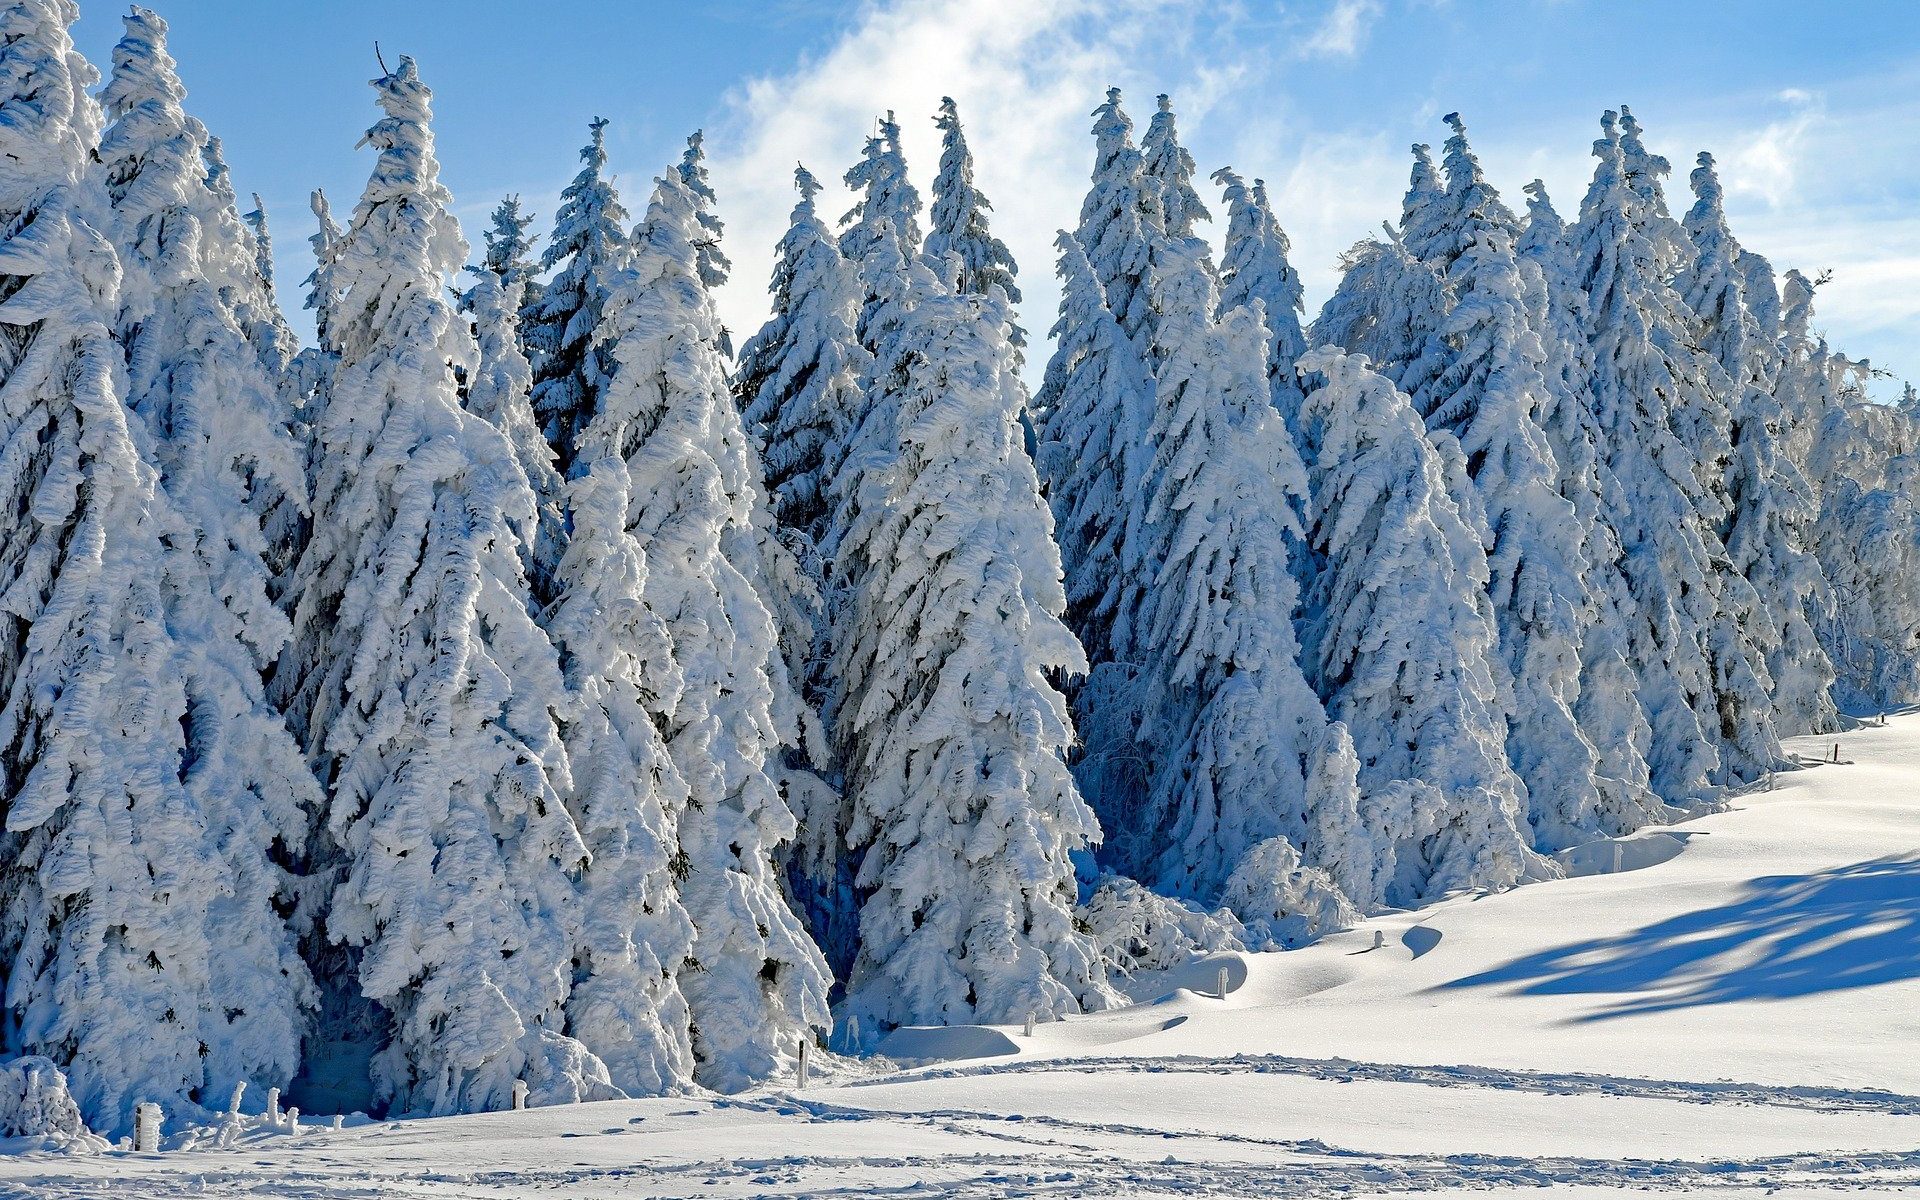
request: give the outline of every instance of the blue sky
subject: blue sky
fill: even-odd
[[[830,180],[853,160],[877,110],[898,109],[917,182],[930,185],[937,141],[930,118],[942,94],[956,96],[979,157],[978,179],[1022,265],[1027,327],[1044,331],[1053,311],[1051,232],[1074,222],[1091,155],[1088,113],[1113,82],[1143,129],[1157,91],[1170,92],[1203,175],[1224,164],[1269,181],[1315,307],[1331,288],[1338,253],[1397,210],[1411,141],[1443,141],[1442,113],[1461,110],[1493,180],[1517,205],[1525,181],[1543,177],[1565,217],[1576,215],[1601,109],[1627,102],[1676,169],[1668,193],[1680,212],[1695,151],[1710,148],[1721,161],[1735,233],[1781,267],[1836,271],[1821,297],[1821,322],[1838,344],[1900,374],[1920,375],[1920,2],[1711,0],[1665,3],[1613,0],[1310,0],[1224,4],[1185,0],[1015,0],[665,4],[613,2],[152,0],[171,25],[191,109],[224,138],[238,189],[262,193],[273,221],[283,297],[294,310],[306,269],[307,191],[323,185],[344,214],[363,186],[370,156],[353,146],[372,119],[373,42],[389,56],[412,53],[434,93],[440,158],[471,240],[499,195],[518,191],[546,225],[592,115],[610,117],[609,154],[636,215],[652,178],[676,157],[687,131],[704,126],[737,275],[721,302],[736,329],[758,323],[771,248],[786,221],[795,158]],[[119,6],[84,0],[77,43],[104,70],[119,32]]]

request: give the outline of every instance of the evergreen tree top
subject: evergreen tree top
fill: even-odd
[[[897,122],[891,109],[879,121],[876,133],[866,140],[861,160],[846,172],[843,180],[849,189],[863,193],[860,201],[841,220],[854,223],[841,237],[841,251],[852,261],[861,261],[880,237],[887,236],[894,240],[903,259],[919,254],[923,238],[918,222],[922,199],[909,180]]]
[[[943,136],[940,170],[933,187],[930,230],[925,252],[937,261],[952,253],[959,258],[958,291],[983,295],[998,285],[1011,302],[1018,303],[1022,297],[1015,281],[1016,264],[1008,247],[989,230],[986,215],[993,205],[973,184],[974,163],[953,98],[944,97],[935,121]]]
[[[1169,95],[1162,94],[1157,97],[1157,109],[1142,140],[1140,148],[1146,174],[1158,183],[1166,230],[1170,238],[1192,237],[1197,222],[1211,219],[1211,214],[1193,186],[1192,180],[1197,169],[1193,157],[1178,140],[1175,117]]]
[[[602,176],[606,161],[603,132],[610,121],[597,115],[589,124],[589,142],[578,152],[584,167],[562,193],[562,202],[556,215],[554,235],[540,258],[541,269],[552,269],[563,260],[586,251],[591,256],[614,255],[625,242],[623,226],[629,217],[611,182]]]
[[[1428,144],[1416,143],[1410,147],[1413,158],[1408,187],[1403,198],[1398,238],[1415,257],[1427,259],[1437,252],[1445,240],[1445,206],[1446,190]]]
[[[687,145],[677,169],[679,176],[694,200],[701,233],[696,245],[702,282],[710,289],[727,283],[732,263],[719,247],[725,226],[713,210],[718,198],[710,183],[703,147],[703,131],[695,130],[687,139]]]
[[[1479,160],[1470,147],[1462,117],[1457,112],[1448,114],[1445,119],[1452,131],[1443,148],[1447,204],[1453,218],[1464,230],[1449,251],[1456,255],[1465,250],[1479,228],[1491,226],[1511,236],[1519,233],[1520,223],[1492,185],[1486,179]]]

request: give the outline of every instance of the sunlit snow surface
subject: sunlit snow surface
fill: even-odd
[[[1555,1197],[1623,1191],[1920,1189],[1920,715],[1794,746],[1809,759],[1840,742],[1842,763],[1780,776],[1778,790],[1740,796],[1730,810],[1675,829],[1685,847],[1624,848],[1616,875],[1610,848],[1582,863],[1601,872],[1380,919],[1306,949],[1231,962],[1224,1001],[1212,963],[1132,986],[1136,1007],[1039,1027],[1030,1040],[1018,1026],[908,1039],[924,1055],[949,1042],[956,1058],[885,1074],[867,1064],[831,1067],[800,1093],[779,1088],[728,1100],[620,1102],[456,1118],[252,1133],[235,1150],[0,1159],[0,1196],[584,1197],[829,1197],[1319,1196],[1560,1186]]]

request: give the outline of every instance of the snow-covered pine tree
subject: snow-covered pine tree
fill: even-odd
[[[779,246],[771,283],[773,315],[743,347],[733,387],[765,471],[773,529],[798,580],[782,591],[802,601],[782,607],[767,597],[780,629],[781,656],[808,706],[826,702],[823,541],[829,536],[835,490],[831,480],[839,422],[861,407],[860,379],[870,359],[854,332],[861,287],[814,207],[820,184],[802,167],[796,167],[795,185],[801,196]],[[857,935],[857,909],[844,842],[846,809],[830,789],[803,788],[801,794],[788,793],[799,827],[789,860],[789,881],[816,940],[838,977],[850,968]],[[827,746],[806,744],[810,712],[800,713],[803,744],[783,751],[783,763],[794,768],[826,765]]]
[[[1703,347],[1715,358],[1731,390],[1731,453],[1725,486],[1727,510],[1720,530],[1734,577],[1723,580],[1723,604],[1735,605],[1736,620],[1765,660],[1776,725],[1790,733],[1825,732],[1838,727],[1831,692],[1834,671],[1810,624],[1810,610],[1827,587],[1818,562],[1804,547],[1818,508],[1807,482],[1780,445],[1788,420],[1773,392],[1777,349],[1745,302],[1745,289],[1754,265],[1728,229],[1712,154],[1702,151],[1690,179],[1696,201],[1683,222],[1696,250],[1687,285],[1687,298],[1701,325]],[[1748,751],[1750,756],[1767,754],[1765,746]]]
[[[920,196],[909,180],[897,123],[891,110],[878,123],[876,133],[866,140],[861,159],[843,176],[846,187],[860,193],[860,202],[841,219],[848,226],[839,237],[839,248],[856,273],[864,292],[856,328],[863,346],[874,353],[890,331],[889,321],[902,318],[892,297],[898,292],[901,266],[921,252]]]
[[[5,764],[0,841],[0,968],[5,984],[0,1053],[47,1055],[63,1065],[88,1124],[109,1133],[129,1129],[135,1100],[157,1101],[180,1115],[199,1115],[212,1078],[282,1076],[296,1052],[270,1040],[299,1028],[301,999],[293,978],[242,996],[228,991],[281,952],[247,906],[263,898],[251,884],[270,874],[262,861],[248,881],[232,878],[239,855],[272,816],[239,814],[236,830],[214,829],[194,801],[209,780],[182,781],[193,715],[181,675],[201,649],[170,625],[169,588],[180,576],[192,530],[172,508],[123,401],[122,355],[108,324],[118,307],[120,267],[111,244],[89,221],[108,207],[90,164],[101,133],[101,112],[84,90],[98,78],[68,38],[78,10],[69,0],[14,0],[0,8],[0,78],[8,79],[0,147],[8,164],[0,190],[0,440],[14,448],[2,491],[9,510],[21,515],[0,534],[0,761]],[[226,938],[236,941],[235,963],[213,962]],[[257,1004],[260,1020],[227,1010]]]
[[[273,247],[265,204],[258,193],[252,193],[254,207],[241,216],[254,248],[253,282],[261,301],[263,320],[245,331],[269,371],[276,375],[286,371],[299,348],[298,340],[289,326],[279,303],[274,278]]]
[[[228,273],[215,223],[225,200],[207,187],[196,129],[180,108],[184,92],[165,44],[166,24],[155,13],[136,7],[124,18],[125,34],[113,51],[113,74],[101,96],[111,123],[100,142],[98,172],[108,202],[107,227],[124,267],[115,326],[125,357],[128,408],[142,421],[174,523],[163,528],[163,607],[181,653],[177,676],[188,714],[180,782],[228,871],[219,893],[207,899],[213,991],[223,1002],[202,1016],[209,1101],[245,1081],[283,1087],[295,1074],[314,987],[276,905],[290,898],[291,883],[281,859],[300,848],[321,795],[294,739],[264,695],[263,675],[288,639],[289,624],[269,596],[270,577],[259,513],[248,504],[250,484],[304,507],[303,465],[285,426],[275,385],[237,322],[218,281]]]
[[[1720,769],[1721,726],[1707,644],[1717,611],[1707,515],[1714,508],[1696,473],[1694,456],[1676,433],[1671,414],[1679,391],[1700,389],[1705,382],[1673,358],[1682,302],[1661,274],[1660,252],[1636,215],[1647,202],[1634,190],[1623,158],[1617,115],[1610,111],[1603,116],[1603,137],[1593,144],[1598,165],[1571,237],[1588,305],[1586,329],[1594,350],[1592,399],[1608,464],[1621,487],[1622,505],[1614,514],[1623,550],[1621,565],[1633,601],[1626,655],[1640,677],[1640,699],[1652,732],[1647,756],[1655,792],[1673,803],[1701,796]]]
[[[842,420],[859,409],[859,380],[870,359],[854,332],[860,300],[860,285],[814,206],[821,186],[803,166],[795,169],[795,186],[801,197],[779,246],[769,290],[773,298],[771,318],[742,348],[735,387],[749,429],[758,439],[766,472],[766,488],[780,525],[800,531],[817,546],[826,539],[832,512],[834,449]]]
[[[1303,641],[1306,667],[1331,716],[1347,724],[1357,752],[1365,831],[1380,848],[1379,892],[1388,903],[1402,905],[1464,887],[1504,887],[1552,871],[1528,846],[1524,788],[1508,763],[1494,660],[1498,645],[1482,542],[1448,492],[1444,463],[1407,398],[1358,356],[1325,345],[1309,352],[1300,366],[1326,378],[1306,399],[1316,564]]]
[[[696,1076],[705,1086],[734,1091],[771,1076],[827,1018],[825,964],[783,895],[772,855],[794,832],[794,819],[768,769],[781,741],[775,718],[776,627],[756,591],[754,507],[761,502],[751,449],[728,388],[713,303],[700,276],[698,200],[676,171],[656,183],[645,219],[633,237],[630,265],[613,278],[598,342],[609,347],[610,371],[597,408],[578,436],[579,457],[590,463],[611,455],[625,461],[631,478],[626,528],[646,553],[649,603],[666,625],[684,684],[665,742],[690,791],[679,825],[681,895],[696,932],[692,956],[681,968],[678,981],[691,1007]]]
[[[724,226],[714,209],[717,201],[705,162],[703,131],[695,130],[687,139],[687,145],[677,169],[682,180],[694,200],[700,233],[695,243],[701,281],[710,290],[723,286],[728,279],[733,264],[720,247]],[[719,330],[718,344],[724,356],[731,359],[734,353],[730,332],[722,325]]]
[[[533,407],[557,456],[557,466],[563,477],[571,477],[579,431],[598,409],[600,393],[610,367],[606,348],[595,341],[613,275],[624,266],[628,252],[624,223],[628,217],[610,180],[604,177],[606,118],[595,118],[589,125],[590,139],[579,155],[585,165],[563,192],[552,237],[541,257],[540,268],[553,272],[535,300],[520,313],[520,337],[534,372]]]
[[[1886,464],[1885,482],[1875,487],[1843,474],[1831,480],[1815,532],[1818,544],[1836,548],[1825,556],[1831,584],[1831,605],[1820,615],[1819,632],[1837,670],[1834,692],[1842,707],[1860,714],[1879,711],[1920,701],[1920,510],[1920,455],[1909,452],[1896,455]]]
[[[1581,645],[1592,608],[1585,581],[1590,573],[1574,508],[1559,492],[1559,467],[1541,421],[1552,402],[1541,370],[1546,356],[1527,309],[1525,285],[1513,243],[1514,220],[1482,172],[1456,113],[1445,154],[1447,221],[1434,227],[1452,303],[1442,331],[1452,355],[1433,391],[1434,407],[1424,415],[1428,426],[1457,436],[1487,520],[1489,589],[1511,691],[1506,703],[1508,755],[1527,790],[1535,840],[1543,849],[1558,850],[1591,838],[1602,802],[1598,755],[1572,712],[1580,688]]]
[[[851,624],[834,649],[867,677],[859,705],[839,710],[849,787],[856,809],[851,841],[864,848],[860,953],[849,986],[849,1010],[881,1025],[1017,1020],[1030,1012],[1049,1017],[1105,1005],[1109,996],[1093,944],[1073,927],[1074,871],[1068,856],[1098,838],[1096,822],[1076,791],[1063,757],[1073,735],[1066,704],[1049,676],[1085,669],[1080,650],[1064,623],[1059,561],[1036,479],[1022,446],[1000,299],[958,295],[916,263],[913,307],[882,368],[898,394],[898,447],[880,477],[889,503],[862,512],[872,527],[850,532],[849,543],[872,554],[856,612],[873,619]]]
[[[373,1061],[374,1085],[395,1111],[446,1112],[504,1108],[516,1079],[531,1083],[535,1104],[613,1095],[604,1065],[561,1031],[571,976],[573,877],[588,855],[562,799],[569,775],[554,716],[568,704],[555,650],[532,618],[514,530],[532,523],[534,497],[503,434],[459,403],[455,367],[473,368],[478,353],[446,287],[467,256],[433,152],[429,92],[405,57],[373,83],[384,116],[365,136],[379,157],[331,270],[337,293],[328,335],[340,354],[317,435],[320,454],[313,534],[295,574],[295,650],[282,657],[291,714],[330,791],[333,891],[324,934],[348,950],[354,985],[388,1014],[386,1044]]]
[[[1295,365],[1307,346],[1300,319],[1304,306],[1304,286],[1289,259],[1291,243],[1273,215],[1263,180],[1256,179],[1250,189],[1232,169],[1222,167],[1211,178],[1222,187],[1229,214],[1221,270],[1221,312],[1262,301],[1269,333],[1268,364],[1272,401],[1293,436],[1299,435],[1295,427],[1304,395]]]
[[[1542,374],[1552,400],[1540,418],[1559,470],[1558,490],[1572,505],[1587,567],[1583,581],[1590,604],[1581,644],[1580,684],[1573,714],[1599,754],[1599,808],[1590,814],[1592,834],[1611,837],[1679,815],[1652,792],[1646,757],[1651,731],[1637,695],[1638,679],[1628,657],[1628,631],[1635,606],[1620,564],[1623,552],[1614,516],[1626,508],[1622,490],[1608,463],[1592,399],[1593,350],[1586,333],[1587,297],[1577,278],[1571,243],[1543,185],[1537,180],[1527,186],[1529,213],[1518,246],[1519,264],[1529,292],[1529,307],[1545,353]]]
[[[316,233],[308,239],[317,265],[304,282],[308,289],[303,307],[313,313],[317,346],[329,350],[334,345],[332,331],[334,312],[339,300],[340,288],[334,277],[335,268],[345,240],[344,234],[332,217],[330,206],[322,190],[316,189],[310,194],[310,207],[316,219]]]
[[[480,266],[498,278],[517,322],[523,318],[524,311],[538,296],[541,287],[537,281],[538,269],[534,261],[534,240],[529,231],[535,218],[533,213],[523,211],[519,195],[505,196],[491,213],[489,229],[483,232],[485,251]]]
[[[1425,261],[1440,261],[1448,250],[1446,188],[1431,152],[1431,146],[1425,143],[1416,143],[1410,147],[1414,162],[1410,172],[1409,185],[1403,197],[1398,240],[1415,258]]]
[[[1165,248],[1154,285],[1159,403],[1148,432],[1146,560],[1157,564],[1143,601],[1146,721],[1136,751],[1151,765],[1139,832],[1146,835],[1127,870],[1159,890],[1211,903],[1258,846],[1279,837],[1297,850],[1307,842],[1309,823],[1335,813],[1356,814],[1357,792],[1335,788],[1316,795],[1308,772],[1313,750],[1328,733],[1325,709],[1303,676],[1293,623],[1299,592],[1288,558],[1305,540],[1306,474],[1282,418],[1272,407],[1266,375],[1263,304],[1256,298],[1216,319],[1217,295],[1201,244],[1189,239]],[[1284,881],[1269,878],[1261,888],[1243,873],[1235,893],[1263,897],[1259,910],[1237,913],[1246,922],[1284,918],[1274,899]],[[1350,847],[1327,847],[1341,862],[1357,857]]]
[[[987,295],[992,287],[1000,287],[1010,303],[1019,303],[1022,297],[1016,282],[1017,265],[1006,245],[990,231],[987,215],[993,205],[974,185],[972,157],[953,98],[944,96],[935,122],[943,135],[939,173],[933,185],[930,222],[925,251],[931,261],[942,262],[950,254],[959,258],[958,290],[964,294]]]
[[[543,608],[558,596],[553,577],[566,540],[563,483],[553,463],[554,453],[535,420],[531,403],[532,371],[518,341],[518,308],[512,301],[517,290],[511,268],[504,276],[488,265],[467,267],[476,280],[461,298],[460,307],[470,316],[478,353],[477,363],[465,378],[464,403],[468,412],[489,421],[505,436],[533,493],[536,507],[531,521],[515,530],[536,610]]]
[[[1195,236],[1197,223],[1211,219],[1211,215],[1194,187],[1193,179],[1197,169],[1192,155],[1178,140],[1175,115],[1168,94],[1156,97],[1157,109],[1142,140],[1140,148],[1145,178],[1158,188],[1162,228],[1168,240],[1179,241]],[[1211,268],[1210,260],[1202,265]]]
[[[1437,403],[1436,386],[1453,355],[1441,332],[1445,328],[1451,301],[1439,271],[1416,255],[1390,228],[1383,227],[1387,239],[1369,238],[1349,249],[1341,258],[1342,278],[1315,319],[1309,340],[1316,345],[1336,345],[1350,354],[1365,356],[1374,370],[1388,378],[1424,412]],[[1298,434],[1307,438],[1311,432],[1303,419]]]
[[[1132,142],[1132,122],[1121,107],[1121,91],[1110,87],[1104,103],[1094,110],[1096,150],[1091,187],[1083,202],[1075,237],[1095,269],[1110,311],[1130,337],[1140,340],[1152,319],[1146,288],[1155,239],[1164,235],[1165,217],[1161,204],[1161,188],[1146,178],[1144,157]]]
[[[581,873],[575,916],[574,985],[567,1001],[567,1031],[606,1063],[612,1082],[630,1095],[654,1095],[681,1090],[692,1081],[693,1061],[689,1008],[679,983],[693,943],[694,929],[678,894],[676,875],[685,871],[678,833],[688,796],[687,785],[664,742],[683,683],[666,625],[651,608],[646,554],[627,527],[632,481],[622,458],[608,454],[581,465],[567,489],[571,534],[556,572],[558,597],[547,626],[559,648],[576,707],[564,726],[574,785],[570,806],[591,858]]]

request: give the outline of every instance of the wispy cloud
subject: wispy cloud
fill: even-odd
[[[1311,35],[1300,44],[1301,57],[1354,57],[1364,45],[1382,10],[1381,0],[1336,0],[1333,5]]]

